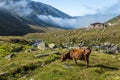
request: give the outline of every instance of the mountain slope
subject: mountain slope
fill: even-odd
[[[34,25],[46,27],[54,27],[61,28],[61,26],[56,25],[52,23],[48,23],[47,21],[41,20],[38,16],[42,15],[47,16],[51,15],[51,16],[55,17],[64,18],[70,18],[72,17],[66,14],[61,11],[57,10],[59,9],[53,8],[53,7],[46,4],[40,3],[41,2],[36,2],[29,0],[0,0],[0,2],[4,5],[0,7],[1,8],[6,10],[13,14],[18,15],[18,16],[23,18],[27,24],[28,23]]]
[[[118,16],[117,16],[113,18],[106,22],[107,23],[111,26],[120,26],[120,15]]]
[[[0,35],[23,35],[29,33],[37,32],[37,30],[31,29],[30,25],[29,27],[26,23],[24,23],[22,19],[15,15],[13,15],[9,13],[6,11],[1,11],[0,9]],[[38,32],[44,32],[42,30]]]
[[[39,39],[43,40],[47,42],[53,43],[53,42],[57,44],[61,44],[68,45],[72,43],[72,44],[76,44],[83,43],[88,45],[89,44],[99,44],[107,42],[109,42],[120,45],[120,25],[117,25],[119,26],[104,28],[94,29],[84,28],[71,30],[58,32],[54,33],[56,32],[47,33],[39,34],[31,34],[25,35],[26,38],[35,39],[33,38],[38,39]],[[54,40],[53,38],[54,35]]]
[[[77,16],[74,18],[78,19],[79,23],[80,21],[80,26],[78,27],[87,27],[88,26],[92,23],[100,22],[103,23],[115,17],[117,15],[115,14],[110,14],[104,15],[106,14],[102,15],[104,14],[95,14],[93,15],[89,15],[81,16]]]
[[[51,6],[40,2],[36,2],[32,1],[29,3],[30,8],[34,11],[32,13],[35,15],[47,15],[45,16],[50,15],[54,17],[66,18],[70,18],[72,17],[66,14]]]
[[[0,35],[23,35],[28,33],[39,32],[44,32],[48,31],[61,30],[60,28],[62,27],[58,26],[55,25],[42,20],[37,16],[42,15],[51,15],[55,17],[68,18],[70,18],[70,16],[56,9],[51,6],[38,2],[36,2],[29,0],[0,0]]]

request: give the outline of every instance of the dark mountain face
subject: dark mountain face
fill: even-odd
[[[1,11],[0,9],[0,35],[23,35],[29,33],[37,32],[37,30],[31,29],[32,28],[25,23],[24,22],[22,19],[22,18],[19,17],[11,14],[6,11]],[[40,31],[38,32],[42,32],[44,31]]]
[[[49,16],[50,15],[54,17],[65,18],[71,18],[70,16],[56,9],[51,6],[38,2],[36,2],[29,0],[0,0],[0,35],[23,35],[28,33],[37,32],[44,32],[43,29],[40,29],[41,27],[45,28],[50,27],[61,28],[60,26],[50,23],[49,23],[45,21],[40,19],[38,16],[41,15]],[[33,30],[33,26],[37,26],[38,28],[34,29]],[[32,29],[31,26],[28,25],[32,25]],[[35,30],[37,29],[40,28],[38,29],[40,30]]]

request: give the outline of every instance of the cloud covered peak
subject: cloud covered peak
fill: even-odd
[[[0,9],[4,9],[14,14],[16,14],[20,16],[26,16],[31,14],[32,10],[29,6],[29,4],[28,6],[29,0],[0,0]]]

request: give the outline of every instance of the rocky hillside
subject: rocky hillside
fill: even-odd
[[[115,17],[112,19],[106,22],[108,25],[113,26],[120,26],[120,15],[116,17]]]
[[[100,44],[105,42],[109,42],[113,43],[118,44],[120,43],[120,32],[119,34],[120,30],[120,26],[115,26],[117,27],[100,28],[93,28],[95,29],[91,28],[93,29],[88,28],[78,29],[71,30],[58,32],[54,33],[55,32],[50,33],[36,34],[29,34],[24,37],[26,37],[31,39],[33,38],[42,40],[46,40],[46,42],[53,42],[63,44],[77,44],[75,43],[79,44],[77,43],[93,44]],[[54,40],[53,38],[54,35]]]

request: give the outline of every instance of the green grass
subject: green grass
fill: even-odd
[[[19,80],[27,80],[31,79],[38,80],[119,80],[120,78],[120,67],[119,69],[120,63],[118,59],[120,56],[120,55],[111,55],[100,53],[92,53],[91,57],[90,58],[90,67],[88,68],[86,68],[85,63],[84,61],[78,61],[79,64],[77,65],[74,64],[74,61],[69,61],[61,63],[60,60],[55,60],[57,61],[50,63],[52,64],[47,65],[42,68],[37,68],[37,69],[33,71],[33,75],[31,76],[29,76],[25,78],[26,77],[22,78],[19,78]],[[64,65],[64,64],[72,66],[74,68],[68,69],[65,68],[61,65]],[[116,58],[117,59],[113,59],[112,56],[115,56]]]
[[[79,29],[64,31],[57,32],[45,33],[38,34],[40,33],[38,33],[25,35],[24,37],[30,39],[34,39],[43,40],[47,42],[48,43],[55,42],[53,43],[60,44],[70,44],[71,42],[75,44],[78,43],[94,44],[100,44],[106,42],[110,42],[115,44],[119,44],[120,42],[120,32],[119,34],[120,30],[120,26],[116,26],[114,27],[105,28],[97,29]],[[53,38],[54,36],[54,40]]]
[[[78,61],[78,65],[75,65],[74,61],[73,60],[69,60],[65,62],[61,63],[60,60],[60,55],[50,55],[45,57],[39,58],[35,58],[34,55],[36,54],[40,54],[56,51],[60,52],[62,54],[68,51],[69,50],[63,49],[46,50],[44,51],[36,49],[36,51],[28,53],[25,53],[25,50],[32,47],[29,46],[29,43],[25,44],[22,44],[21,41],[32,39],[45,40],[46,43],[56,43],[57,45],[66,44],[71,45],[71,42],[75,44],[81,43],[83,42],[87,44],[101,44],[105,42],[109,42],[120,45],[120,26],[115,26],[117,27],[113,27],[102,29],[78,29],[65,31],[55,32],[43,33],[39,34],[39,33],[25,35],[24,37],[10,36],[11,37],[5,36],[3,37],[2,35],[0,38],[0,80],[46,80],[120,80],[120,54],[116,54],[112,55],[92,51],[92,53],[90,57],[90,63],[89,68],[86,68],[86,64],[85,61]],[[11,47],[16,48],[20,46],[23,46],[23,49],[19,52],[13,52],[17,55],[10,60],[6,59],[5,56],[11,53]],[[10,43],[9,40],[12,39],[17,39],[15,38],[20,39],[20,42],[16,43]],[[69,69],[68,69],[62,66],[67,65],[73,67]]]
[[[86,68],[86,64],[85,61],[79,61],[78,59],[78,65],[75,65],[74,61],[73,60],[69,60],[65,62],[61,63],[59,57],[61,56],[54,55],[46,56],[48,57],[36,58],[34,56],[35,54],[46,53],[51,52],[51,50],[43,51],[41,51],[37,50],[39,51],[28,53],[20,52],[14,57],[13,57],[11,61],[8,60],[3,57],[4,58],[0,59],[0,73],[5,72],[7,72],[6,74],[2,75],[0,74],[0,79],[10,80],[28,80],[32,79],[37,80],[119,80],[120,78],[120,62],[119,57],[120,59],[120,54],[112,55],[96,52],[93,51],[90,57],[90,63],[89,68]],[[68,65],[73,67],[69,69],[63,67],[63,65]],[[57,50],[62,54],[66,52],[66,50],[61,50]],[[112,57],[114,56],[115,58]],[[52,51],[54,51],[53,49]]]

